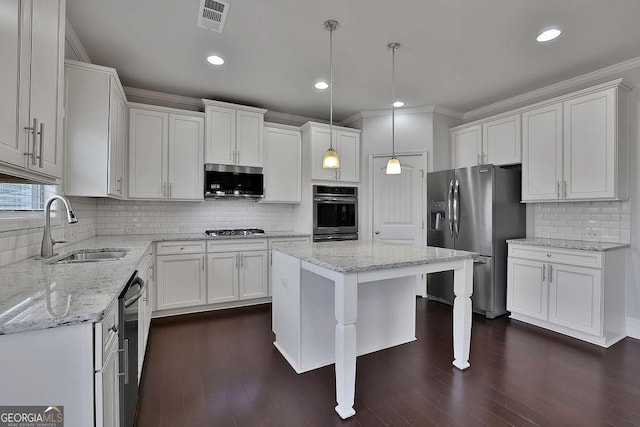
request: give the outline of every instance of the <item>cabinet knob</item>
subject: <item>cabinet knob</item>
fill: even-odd
[[[373,232],[377,235],[381,233],[379,232],[381,231],[377,230]]]
[[[546,254],[548,258],[552,257],[550,256],[552,255],[548,253]]]

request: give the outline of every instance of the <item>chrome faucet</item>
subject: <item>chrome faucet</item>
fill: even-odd
[[[55,243],[66,243],[66,241],[56,241],[51,238],[50,219],[51,205],[56,199],[60,200],[64,203],[66,210],[69,224],[77,223],[77,219],[72,209],[69,201],[66,197],[59,195],[54,195],[47,200],[45,204],[44,215],[45,213],[45,222],[41,247],[41,258],[47,258],[55,255],[53,252],[53,247]]]

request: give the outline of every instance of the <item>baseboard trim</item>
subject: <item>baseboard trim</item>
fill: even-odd
[[[640,319],[639,319],[628,317],[627,320],[627,326],[626,328],[627,336],[632,338],[639,339],[640,339]]]

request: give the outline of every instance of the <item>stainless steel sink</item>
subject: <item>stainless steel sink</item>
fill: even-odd
[[[88,250],[81,250],[68,255],[54,262],[55,264],[74,263],[98,262],[107,261],[112,261],[119,260],[125,257],[127,251],[120,249],[116,250],[102,249],[90,249]]]

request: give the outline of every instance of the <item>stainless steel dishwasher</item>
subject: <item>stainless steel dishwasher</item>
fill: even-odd
[[[133,274],[119,297],[119,323],[120,327],[119,344],[121,374],[120,379],[120,426],[125,427],[133,427],[137,410],[138,396],[138,312],[138,306],[137,301],[141,298],[146,285],[143,279],[138,276],[137,269]]]

